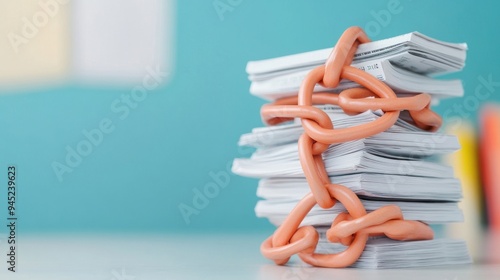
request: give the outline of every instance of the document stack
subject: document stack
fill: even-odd
[[[460,148],[456,136],[424,131],[411,124],[411,119],[403,111],[396,124],[386,131],[368,138],[332,145],[322,155],[332,183],[344,185],[356,193],[368,212],[385,205],[396,205],[400,207],[406,220],[417,220],[431,225],[463,222],[463,215],[457,204],[463,198],[460,183],[454,176],[452,168],[439,162],[440,156],[452,153]],[[424,92],[432,95],[433,105],[445,98],[463,96],[463,87],[460,80],[450,80],[436,79],[435,76],[461,70],[465,63],[467,45],[439,41],[416,32],[359,45],[352,65],[371,74],[391,87],[398,96],[408,96]],[[232,169],[234,173],[244,176],[259,178],[257,196],[262,198],[255,207],[256,216],[267,218],[272,224],[279,226],[294,207],[310,190],[299,161],[297,141],[303,130],[299,119],[291,122],[276,126],[254,128],[252,132],[241,136],[239,145],[255,147],[255,151],[250,158],[239,158],[234,160]],[[389,268],[470,263],[471,259],[464,241],[444,238],[422,241],[397,241],[384,237],[371,237],[362,255],[353,266],[365,268]],[[309,71],[325,62],[331,52],[330,48],[271,59],[249,62],[246,69],[251,82],[250,93],[258,97],[271,101],[284,97],[297,95],[301,83]],[[309,213],[300,225],[313,225],[321,235],[316,253],[333,253],[345,250],[344,245],[329,243],[324,234],[338,214],[347,211],[339,202],[332,209],[323,209],[316,205]],[[345,128],[373,121],[381,117],[382,111],[368,111],[355,115],[347,115],[339,107],[332,105],[318,105],[331,119],[335,129]],[[315,91],[330,91],[337,92],[360,85],[349,81],[342,81],[336,89],[329,89],[316,85]]]

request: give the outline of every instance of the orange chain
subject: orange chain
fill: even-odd
[[[261,114],[265,124],[274,125],[300,117],[304,132],[298,141],[300,162],[311,191],[298,203],[285,220],[268,239],[261,244],[261,253],[278,264],[286,264],[292,255],[297,254],[305,262],[314,266],[329,267],[345,267],[353,264],[362,254],[369,236],[383,235],[396,240],[425,240],[433,238],[433,231],[429,226],[419,221],[404,220],[400,207],[393,205],[384,206],[368,214],[356,194],[345,186],[332,183],[325,169],[322,153],[332,144],[365,138],[387,130],[396,122],[401,110],[408,110],[415,126],[428,131],[435,131],[442,125],[441,117],[429,109],[431,98],[429,94],[422,93],[411,97],[398,98],[391,88],[371,75],[350,65],[358,45],[371,41],[360,27],[350,27],[343,33],[325,64],[317,67],[308,74],[302,83],[297,97],[284,98],[262,107]],[[325,209],[333,207],[337,200],[345,206],[347,213],[342,213],[336,217],[326,235],[328,240],[348,246],[345,251],[335,254],[316,254],[315,250],[320,236],[313,226],[300,226],[304,218],[316,204]],[[348,128],[335,129],[331,120],[325,112],[313,106],[313,104],[331,104],[340,106],[346,114],[352,115],[369,110],[381,110],[385,113],[375,121]],[[314,88],[318,83],[327,88],[335,88],[342,79],[352,80],[364,87],[344,90],[338,94],[322,92],[313,94]]]

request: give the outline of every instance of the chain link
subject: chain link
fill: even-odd
[[[299,140],[299,156],[302,168],[311,190],[295,207],[273,234],[261,244],[261,251],[264,256],[275,261],[276,264],[286,264],[292,255],[297,254],[305,262],[314,266],[329,267],[345,267],[353,264],[362,254],[369,236],[382,235],[398,240],[424,240],[433,238],[433,231],[429,226],[419,221],[405,221],[399,207],[394,205],[384,206],[368,214],[355,193],[345,186],[332,183],[325,169],[322,153],[332,144],[365,138],[387,130],[396,122],[401,110],[408,110],[415,126],[428,131],[435,131],[442,125],[441,117],[429,109],[431,98],[429,94],[422,93],[411,97],[398,98],[391,88],[371,75],[350,65],[358,45],[371,41],[360,27],[351,27],[341,36],[325,64],[317,67],[308,74],[301,85],[298,96],[280,99],[271,104],[264,105],[261,110],[261,115],[264,122],[270,125],[275,125],[296,118],[300,118],[304,131]],[[326,235],[329,241],[347,246],[345,251],[335,254],[316,254],[315,250],[320,236],[313,226],[300,226],[304,218],[316,204],[325,209],[333,207],[338,200],[348,211],[337,216]],[[351,115],[370,110],[381,110],[385,113],[375,121],[347,128],[335,129],[331,120],[325,112],[313,106],[315,104],[330,104],[340,106],[345,113]],[[314,87],[319,84],[329,88],[335,88],[343,78],[360,84],[364,88],[351,88],[338,93],[321,92],[313,94]]]

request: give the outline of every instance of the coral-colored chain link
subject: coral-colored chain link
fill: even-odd
[[[398,98],[392,89],[371,75],[350,65],[358,45],[370,41],[360,27],[351,27],[345,31],[337,43],[326,63],[312,70],[303,81],[297,97],[284,98],[263,106],[260,112],[265,123],[273,125],[295,118],[300,118],[305,131],[299,139],[299,155],[302,168],[311,190],[295,207],[273,235],[262,243],[261,251],[264,256],[273,260],[278,264],[285,264],[293,254],[298,254],[301,259],[311,265],[325,267],[345,267],[354,263],[362,254],[369,236],[382,235],[398,240],[424,240],[433,238],[433,232],[428,225],[418,221],[405,221],[399,207],[392,205],[382,207],[368,214],[356,194],[346,187],[331,182],[325,168],[321,154],[332,144],[369,137],[388,129],[396,122],[401,110],[408,110],[416,126],[425,130],[434,131],[441,127],[441,117],[429,109],[431,99],[429,95],[424,93],[410,97]],[[348,211],[337,216],[327,234],[328,240],[348,246],[345,251],[334,254],[319,254],[315,253],[319,235],[313,226],[299,226],[313,206],[317,204],[323,208],[332,208],[337,201],[341,202]],[[313,104],[331,104],[340,106],[346,114],[355,114],[369,110],[381,110],[385,113],[375,121],[348,128],[334,129],[331,120],[325,112],[313,106]],[[319,83],[326,87],[333,88],[337,86],[341,79],[351,80],[365,87],[348,89],[338,93],[313,93],[315,85]]]

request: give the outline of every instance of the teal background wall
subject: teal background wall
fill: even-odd
[[[123,88],[82,85],[69,82],[63,85],[23,91],[3,90],[0,100],[0,168],[0,183],[5,186],[7,165],[15,164],[18,169],[19,232],[130,231],[170,231],[271,230],[266,220],[256,218],[253,212],[257,180],[239,177],[226,172],[227,166],[234,157],[248,156],[251,150],[238,148],[236,144],[240,135],[261,124],[258,111],[263,102],[248,93],[249,83],[244,72],[247,60],[262,59],[332,46],[344,29],[352,25],[366,26],[372,22],[380,28],[368,32],[372,39],[381,39],[416,30],[433,37],[452,42],[468,42],[469,48],[466,70],[445,78],[458,77],[464,80],[466,96],[473,96],[479,77],[500,81],[498,47],[499,43],[499,1],[419,1],[399,0],[401,11],[386,22],[377,22],[376,12],[387,9],[388,1],[243,1],[219,18],[212,1],[177,1],[175,69],[170,83],[155,90],[122,121],[110,109],[112,102],[124,94],[130,93],[131,88]],[[51,166],[54,161],[64,161],[67,146],[74,147],[84,139],[82,130],[96,129],[103,118],[109,118],[115,127],[72,172],[65,174],[62,182],[58,180]],[[223,175],[228,184],[186,223],[179,211],[179,204],[191,205],[196,192],[208,184],[217,183],[209,173]],[[0,188],[0,218],[4,220],[6,213],[6,188]],[[447,100],[435,109],[442,114],[464,100]],[[447,117],[477,119],[476,113],[452,111]],[[495,86],[485,101],[500,101],[500,86]],[[471,101],[470,107],[478,107]]]

